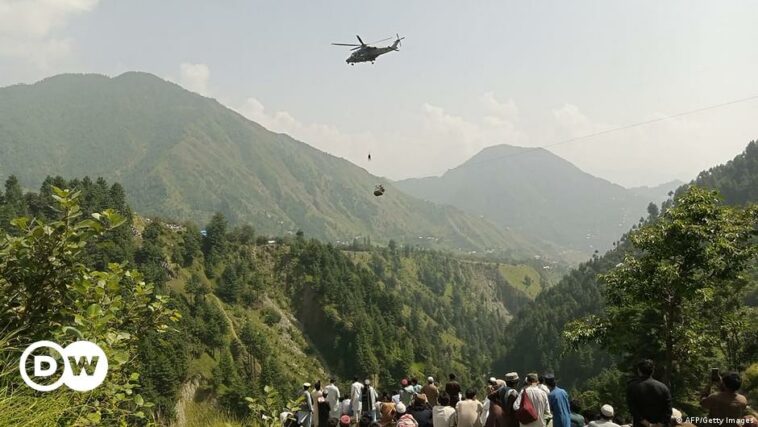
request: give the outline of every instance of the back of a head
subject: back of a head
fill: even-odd
[[[371,417],[367,414],[366,414],[362,416],[359,421],[359,426],[362,427],[368,427],[371,425],[372,421]]]
[[[415,385],[418,384],[418,379],[414,377],[412,377],[411,380],[411,384]]]
[[[434,378],[430,376],[430,377],[427,378],[427,380],[428,384],[434,384]]]
[[[581,406],[577,400],[571,400],[570,403],[570,408],[571,412],[578,414],[582,412]]]
[[[654,369],[654,362],[649,359],[645,359],[638,362],[637,367],[639,374],[647,378],[653,375]]]
[[[526,380],[527,384],[534,384],[539,382],[539,378],[537,374],[535,373],[530,373],[526,375]]]
[[[505,383],[509,388],[516,388],[518,384],[518,380],[506,380]]]
[[[333,384],[336,382],[335,378],[330,378],[330,383]]]
[[[472,388],[468,388],[470,389],[467,389],[465,395],[466,399],[473,399],[475,398],[477,393],[476,389]]]
[[[420,393],[415,396],[414,401],[414,406],[424,406],[428,405],[428,400],[425,394],[421,393]]]
[[[339,425],[339,420],[336,418],[329,418],[327,422],[327,426],[330,427],[335,427]]]
[[[353,381],[356,382],[360,381],[359,380],[359,378],[357,375],[353,377]]]
[[[544,384],[551,388],[553,388],[557,385],[555,377],[552,375],[547,375],[544,377]]]
[[[611,405],[607,404],[603,404],[600,409],[601,415],[604,419],[611,420],[612,420],[615,414],[614,408]]]
[[[449,375],[449,379],[450,381],[454,381],[456,378],[455,374],[451,373]]]
[[[742,384],[741,378],[739,374],[735,372],[730,372],[722,376],[722,381],[726,389],[733,392],[737,392],[741,388]]]
[[[439,394],[438,398],[438,402],[440,406],[448,406],[450,402],[450,397],[447,392],[443,392]]]

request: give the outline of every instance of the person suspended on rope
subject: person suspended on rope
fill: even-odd
[[[369,152],[368,157],[368,161],[371,161],[371,155]]]
[[[384,186],[380,184],[376,186],[373,194],[378,197],[378,196],[382,196],[385,192]]]

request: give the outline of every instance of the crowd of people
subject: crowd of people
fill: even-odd
[[[620,419],[611,405],[605,404],[597,408],[582,408],[576,400],[571,400],[567,391],[561,388],[553,374],[528,373],[522,382],[518,372],[507,373],[503,379],[490,378],[484,395],[480,397],[474,387],[464,390],[452,373],[443,388],[433,377],[428,377],[423,385],[415,378],[403,378],[395,392],[378,393],[369,379],[362,381],[356,375],[347,393],[342,395],[333,378],[323,390],[320,382],[303,384],[303,402],[297,414],[282,413],[282,421],[285,426],[322,427],[548,427],[693,427],[697,425],[717,425],[723,427],[758,427],[754,415],[748,406],[746,397],[738,393],[741,387],[741,378],[736,372],[716,376],[702,392],[700,404],[707,413],[708,417],[687,417],[672,405],[671,393],[666,385],[653,378],[654,364],[648,359],[637,364],[637,378],[629,383],[625,399],[632,419]]]

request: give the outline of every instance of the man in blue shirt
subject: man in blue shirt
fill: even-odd
[[[571,415],[569,398],[566,391],[557,386],[555,376],[549,373],[544,376],[546,385],[547,385],[550,391],[548,398],[550,409],[553,416],[553,427],[571,427]]]

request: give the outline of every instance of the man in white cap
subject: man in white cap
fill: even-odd
[[[505,375],[505,386],[500,388],[498,392],[500,395],[500,401],[503,402],[504,407],[503,411],[504,413],[505,427],[519,427],[519,422],[515,414],[514,405],[515,401],[518,397],[519,394],[518,385],[520,378],[517,372],[510,372]]]
[[[426,395],[429,405],[433,407],[437,405],[438,398],[439,394],[439,391],[437,387],[434,383],[434,378],[430,376],[427,379],[427,384],[422,388],[421,392]]]
[[[311,427],[313,410],[313,402],[311,393],[309,391],[311,384],[307,382],[303,384],[303,391],[301,394],[304,400],[300,407],[300,410],[298,411],[297,418],[298,424],[305,427]]]
[[[401,402],[395,405],[395,410],[398,416],[398,418],[406,413],[406,409],[407,409],[404,403]]]
[[[614,416],[614,408],[608,404],[604,404],[600,409],[601,415],[601,419],[599,420],[589,422],[589,427],[621,427],[612,421]]]

